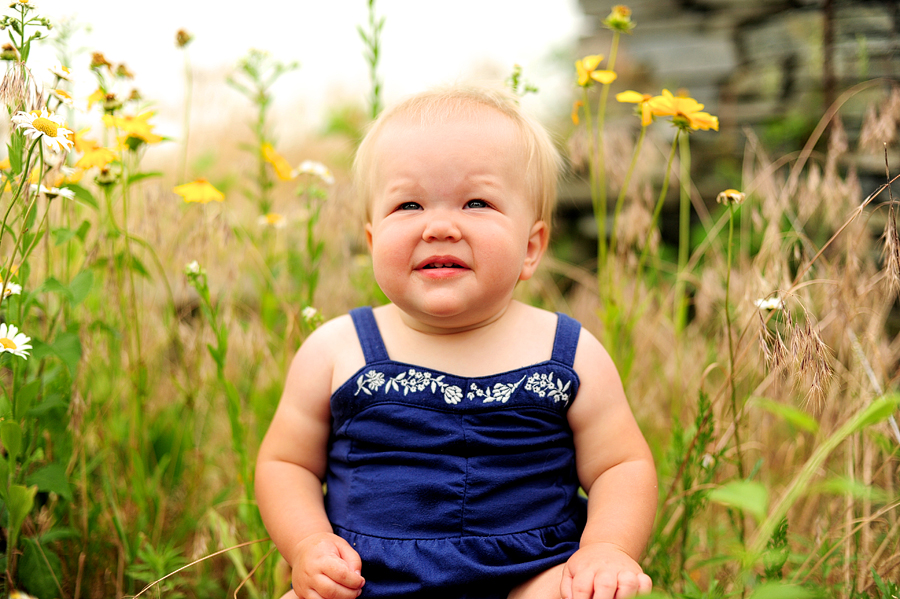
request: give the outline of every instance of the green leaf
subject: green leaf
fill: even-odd
[[[6,501],[6,494],[7,488],[9,481],[9,472],[10,470],[6,460],[3,456],[0,456],[0,499]]]
[[[60,246],[70,241],[77,236],[76,232],[64,227],[60,227],[52,230],[51,233],[53,237],[55,246]]]
[[[128,185],[148,178],[161,177],[163,173],[156,171],[152,172],[140,172],[132,174],[128,177],[127,181]]]
[[[81,359],[82,351],[80,340],[77,334],[68,332],[59,333],[50,346],[53,353],[63,361],[72,377],[76,374],[78,365]]]
[[[44,544],[39,544],[35,538],[26,538],[24,545],[24,550],[19,563],[18,572],[21,584],[30,594],[42,599],[61,596],[57,581],[63,580],[61,559],[51,549],[44,538]]]
[[[70,289],[53,277],[49,277],[34,291],[39,292],[46,292],[57,293],[65,297],[70,301],[73,299]]]
[[[900,394],[889,394],[876,399],[870,404],[863,411],[858,417],[853,433],[857,431],[886,419],[900,408]]]
[[[80,202],[96,210],[99,210],[99,204],[94,196],[88,189],[76,184],[70,184],[66,185],[75,193],[75,199]]]
[[[17,542],[18,534],[25,519],[32,509],[34,504],[34,498],[37,491],[37,487],[26,487],[19,485],[11,485],[8,490],[6,505],[8,513],[8,540],[7,551],[9,551],[17,546]]]
[[[844,477],[834,477],[814,486],[814,490],[824,493],[841,496],[849,495],[857,499],[865,499],[880,502],[886,502],[890,500],[889,495],[883,489]]]
[[[34,471],[26,479],[26,483],[30,485],[36,485],[38,490],[55,493],[68,501],[72,500],[72,494],[65,468],[62,465],[54,463]]]
[[[69,287],[71,294],[73,307],[79,305],[87,296],[93,284],[93,273],[89,270],[82,270],[71,280]]]
[[[780,417],[796,428],[814,433],[818,431],[818,423],[814,418],[804,411],[796,407],[781,403],[776,402],[767,398],[759,397],[753,397],[751,402],[761,408],[775,415]]]
[[[16,129],[10,138],[10,141],[8,145],[8,155],[10,162],[11,170],[14,175],[19,175],[22,171],[22,157],[25,147],[25,139],[20,130]]]
[[[810,599],[818,596],[818,594],[812,590],[802,587],[796,585],[780,583],[765,583],[756,589],[750,597],[752,599]]]
[[[38,378],[27,383],[18,389],[16,393],[16,415],[20,415],[28,412],[40,392],[41,382]]]
[[[11,420],[3,420],[0,424],[0,439],[7,453],[7,457],[11,465],[15,463],[22,450],[22,440],[23,434],[22,429],[19,423]]]
[[[724,505],[740,509],[751,514],[760,520],[766,516],[768,505],[768,492],[764,485],[755,482],[739,480],[725,484],[711,491],[708,496],[709,500]]]

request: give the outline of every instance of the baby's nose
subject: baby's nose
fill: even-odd
[[[423,233],[423,238],[425,241],[444,240],[451,240],[455,241],[460,239],[461,233],[457,224],[453,218],[449,215],[441,214],[437,214],[428,220]]]

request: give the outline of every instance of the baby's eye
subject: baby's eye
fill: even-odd
[[[469,200],[466,204],[466,208],[485,208],[490,207],[486,201],[479,199],[475,199],[473,200]]]
[[[399,205],[396,209],[401,211],[408,210],[416,210],[421,209],[421,205],[416,202],[409,201],[411,202],[404,202]]]

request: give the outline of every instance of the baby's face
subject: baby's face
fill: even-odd
[[[377,141],[371,219],[365,228],[372,253],[376,280],[388,298],[408,316],[430,327],[449,328],[470,327],[500,316],[510,302],[516,282],[531,277],[546,246],[546,227],[536,219],[536,209],[525,185],[525,157],[515,124],[502,114],[484,107],[474,117],[456,117],[423,126],[400,117],[388,124]]]

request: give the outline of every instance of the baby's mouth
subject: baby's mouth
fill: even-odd
[[[458,269],[463,268],[461,265],[453,263],[428,263],[421,268],[426,269],[433,269],[450,268],[454,268]]]

